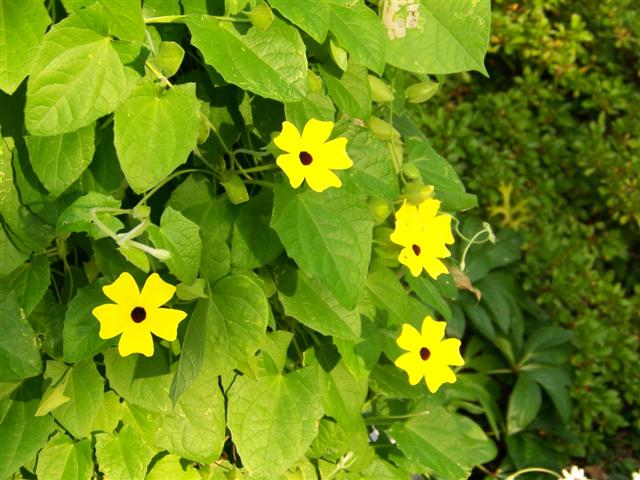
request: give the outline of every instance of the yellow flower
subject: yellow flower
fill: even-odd
[[[397,339],[397,344],[403,349],[409,351],[396,359],[395,365],[409,373],[409,382],[413,385],[417,385],[424,376],[428,389],[434,394],[443,383],[452,383],[456,382],[456,377],[449,365],[462,366],[464,361],[459,352],[461,342],[457,339],[444,339],[446,323],[434,320],[429,316],[425,316],[420,332],[408,323],[403,325],[401,334]]]
[[[104,339],[110,339],[122,333],[118,346],[120,355],[126,356],[132,353],[142,353],[148,357],[153,355],[154,347],[152,333],[159,337],[169,341],[176,340],[178,324],[186,317],[186,312],[160,307],[171,299],[175,292],[175,287],[163,281],[159,275],[155,273],[148,277],[141,292],[132,276],[125,271],[111,284],[103,287],[103,293],[116,304],[103,304],[93,309],[92,313],[100,323],[99,336]]]
[[[307,122],[301,135],[296,127],[288,121],[283,122],[282,132],[274,138],[274,143],[287,153],[278,156],[276,163],[282,169],[289,179],[291,186],[297,188],[306,180],[310,188],[317,192],[321,192],[330,187],[341,187],[342,181],[330,170],[338,170],[350,168],[353,164],[346,151],[347,138],[341,137],[327,141],[334,126],[333,122],[312,119]]]
[[[413,276],[419,276],[424,268],[433,279],[437,278],[440,274],[448,272],[447,267],[438,259],[449,257],[450,253],[445,244],[453,244],[454,240],[451,231],[451,216],[447,214],[437,215],[441,203],[434,199],[426,199],[417,206],[411,205],[406,200],[396,214],[396,227],[390,237],[391,241],[403,247],[398,258],[399,262],[409,267]]]

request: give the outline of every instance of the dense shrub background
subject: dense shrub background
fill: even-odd
[[[522,282],[554,322],[573,330],[575,376],[572,391],[575,405],[571,456],[586,456],[587,463],[610,462],[639,456],[640,398],[639,350],[640,328],[640,271],[637,267],[640,254],[640,115],[640,79],[639,62],[640,4],[633,0],[586,1],[562,0],[538,0],[520,3],[500,0],[493,2],[491,55],[486,58],[491,79],[465,76],[448,82],[435,98],[414,112],[438,151],[457,165],[466,185],[477,195],[491,223],[520,229],[525,239],[525,259],[516,267]]]

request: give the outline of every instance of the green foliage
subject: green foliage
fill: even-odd
[[[516,269],[523,284],[555,323],[571,330],[576,349],[570,360],[576,371],[570,391],[576,405],[571,426],[575,435],[564,438],[562,448],[593,463],[605,461],[624,451],[637,459],[637,430],[640,417],[637,334],[639,302],[637,258],[640,217],[640,162],[637,139],[640,122],[635,106],[640,100],[637,87],[638,36],[640,13],[634,1],[580,2],[557,1],[551,2],[535,1],[528,5],[496,1],[492,25],[492,42],[487,64],[493,80],[470,83],[468,76],[449,83],[415,116],[426,129],[436,149],[455,165],[468,188],[479,195],[481,205],[493,221],[522,231],[526,255]],[[511,404],[518,402],[523,410],[508,414],[512,429],[519,429],[534,409],[535,388],[531,381],[518,381]],[[518,434],[507,445],[512,456],[523,454],[530,442],[532,463],[549,442]],[[556,387],[542,370],[531,376],[547,393]],[[489,332],[483,315],[476,315],[476,322]],[[564,411],[564,400],[554,399],[555,405]],[[526,391],[531,390],[530,403],[524,401]],[[544,355],[556,355],[552,346]]]

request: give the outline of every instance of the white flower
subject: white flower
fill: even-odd
[[[563,480],[590,480],[585,475],[584,470],[574,465],[571,468],[569,472],[566,468],[562,470]]]
[[[632,472],[632,480],[640,480],[640,470],[639,468],[638,472]]]

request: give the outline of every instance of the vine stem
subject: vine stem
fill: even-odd
[[[276,164],[267,164],[265,165],[257,166],[255,167],[245,168],[242,170],[246,173],[254,173],[264,171],[273,170],[279,168]]]
[[[164,179],[157,185],[146,193],[137,204],[136,207],[146,204],[146,201],[161,188],[167,183],[173,179],[183,174],[188,173],[199,173],[212,174],[208,170],[202,169],[197,169],[186,169],[175,172]]]
[[[145,24],[157,23],[159,24],[182,23],[183,20],[187,19],[190,15],[169,15],[165,16],[151,17],[145,19]],[[247,23],[251,21],[248,19],[229,16],[220,16],[206,15],[206,17],[224,21],[243,23]]]
[[[517,471],[505,478],[505,480],[513,480],[519,476],[525,473],[533,472],[537,472],[546,473],[553,476],[557,479],[561,480],[564,478],[557,473],[557,472],[543,468],[537,467],[530,467],[532,468],[527,468]]]

